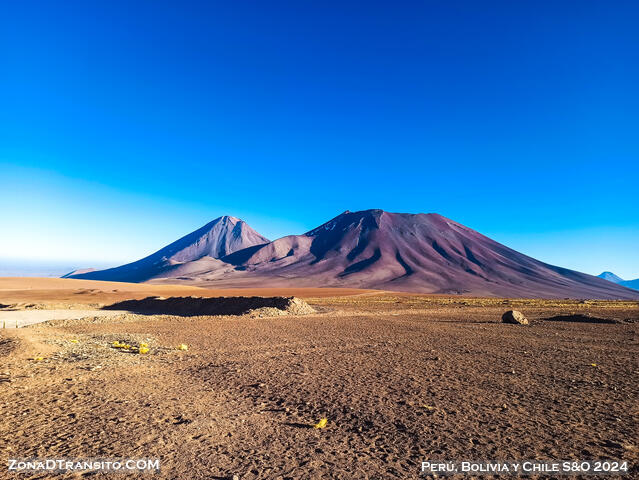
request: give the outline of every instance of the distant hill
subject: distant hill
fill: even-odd
[[[368,210],[357,212],[347,211],[324,224],[302,235],[287,236],[271,242],[234,217],[222,217],[146,258],[122,267],[72,276],[78,278],[129,281],[177,282],[218,287],[256,286],[328,286],[369,288],[430,293],[512,297],[639,298],[639,293],[594,276],[546,264],[504,246],[477,232],[438,214],[416,214],[392,213],[379,210]]]
[[[639,290],[639,279],[629,280],[625,280],[621,278],[613,273],[608,271],[606,271],[601,273],[598,277],[609,281],[632,289]]]

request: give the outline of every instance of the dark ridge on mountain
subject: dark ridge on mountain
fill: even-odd
[[[270,241],[258,233],[242,220],[231,216],[222,216],[174,242],[149,256],[135,262],[118,267],[109,269],[78,274],[67,275],[68,278],[75,278],[130,282],[142,282],[175,269],[178,266],[206,258],[216,259],[259,244],[265,244]]]
[[[145,271],[144,280],[187,283],[213,287],[270,286],[318,286],[371,288],[414,292],[448,294],[463,294],[479,296],[569,298],[639,298],[639,293],[596,277],[541,262],[504,246],[477,232],[438,214],[389,213],[382,210],[368,210],[356,212],[347,211],[303,235],[291,235],[267,243],[258,240],[242,249],[238,248],[218,257],[194,255],[151,272]],[[97,276],[87,278],[103,277],[102,272],[92,272]],[[157,257],[164,249],[150,257]]]
[[[627,287],[632,289],[639,290],[639,279],[629,280],[625,280],[621,278],[613,273],[608,271],[606,271],[601,273],[598,277],[614,283],[620,285]]]

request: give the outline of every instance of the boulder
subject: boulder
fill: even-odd
[[[528,325],[528,321],[522,313],[518,311],[511,310],[506,312],[502,316],[502,322],[505,323],[523,325]]]

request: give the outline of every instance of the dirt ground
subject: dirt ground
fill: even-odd
[[[294,288],[209,289],[192,286],[144,284],[53,278],[0,277],[0,303],[17,303],[25,305],[46,303],[51,308],[86,308],[86,306],[98,306],[133,299],[140,299],[150,296],[201,296],[208,297],[231,296],[279,296],[320,297],[340,295],[353,295],[377,292],[373,290],[347,288],[316,288],[312,287]]]
[[[632,471],[626,478],[639,477],[637,325],[639,321],[639,303],[484,299],[382,293],[339,296],[305,296],[317,314],[269,317],[233,316],[189,317],[126,314],[99,321],[90,318],[0,332],[0,462],[5,465],[8,458],[45,457],[160,458],[162,472],[142,478],[195,479],[348,479],[420,479],[420,463],[425,460],[548,459],[626,459]],[[549,317],[580,313],[618,321],[613,324],[552,321]],[[532,323],[526,327],[500,323],[501,313],[512,308],[522,311]],[[149,353],[142,355],[111,347],[113,341],[149,345]],[[52,473],[16,474],[1,468],[0,478],[53,478]],[[48,298],[28,297],[33,303],[67,301],[52,294]],[[311,427],[322,418],[329,420],[323,430]],[[76,472],[59,478],[85,478]],[[188,344],[188,352],[176,349],[178,344]],[[122,478],[97,474],[87,478]]]

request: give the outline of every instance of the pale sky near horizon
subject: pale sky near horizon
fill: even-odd
[[[238,216],[268,238],[305,232],[344,211],[373,208],[412,213],[437,212],[539,260],[596,275],[607,269],[626,279],[639,278],[639,137],[639,31],[637,2],[438,1],[380,2],[254,2],[241,7],[222,1],[114,2],[68,2],[63,9],[54,2],[14,2],[3,8],[0,25],[0,64],[0,272],[22,262],[27,270],[53,264],[73,267],[112,266],[141,258],[223,214]]]

